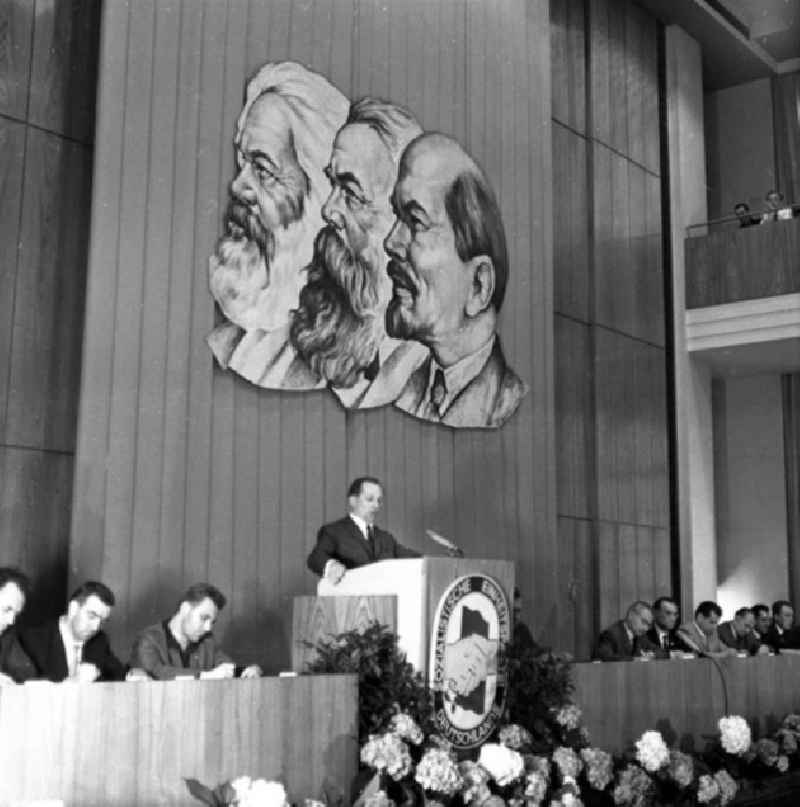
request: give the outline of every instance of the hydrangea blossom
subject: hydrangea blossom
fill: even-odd
[[[788,770],[789,766],[789,761],[787,755],[779,755],[776,761],[775,765],[779,772],[784,773]]]
[[[420,727],[408,714],[400,713],[392,716],[390,724],[390,731],[402,739],[407,740],[415,745],[420,745],[424,739],[424,735]]]
[[[525,728],[517,724],[509,724],[500,729],[498,736],[499,743],[512,749],[518,750],[525,745],[529,745],[532,741],[532,736]]]
[[[552,756],[554,762],[558,768],[562,777],[577,777],[580,773],[582,769],[582,763],[580,757],[570,748],[562,746],[555,749]]]
[[[425,751],[416,768],[415,779],[425,790],[433,791],[446,795],[452,795],[461,789],[463,782],[457,766],[448,751],[437,748],[430,748]]]
[[[669,750],[664,741],[661,735],[658,731],[646,731],[635,744],[636,748],[636,757],[645,770],[652,773],[658,770],[669,761]]]
[[[458,769],[464,783],[462,793],[462,797],[465,804],[472,802],[478,804],[482,804],[491,794],[488,785],[490,779],[490,775],[486,769],[478,763],[468,760],[459,763]]]
[[[546,775],[537,771],[532,771],[526,775],[524,795],[528,803],[529,807],[537,807],[544,799],[546,795],[548,787],[548,779]]]
[[[613,791],[613,799],[615,804],[624,807],[644,807],[648,802],[652,787],[652,780],[642,768],[630,763],[622,772]]]
[[[287,807],[288,803],[287,795],[283,785],[277,782],[260,779],[253,780],[248,777],[239,777],[231,782],[231,786],[236,794],[234,803],[239,807]]]
[[[671,750],[668,768],[669,775],[679,787],[686,788],[690,786],[694,779],[694,762],[691,756],[685,753],[675,750]]]
[[[481,748],[478,763],[483,766],[497,783],[501,787],[508,785],[522,777],[525,771],[524,761],[522,756],[516,751],[504,745],[491,743],[486,743]]]
[[[613,776],[613,760],[610,754],[598,748],[583,748],[580,752],[581,758],[585,766],[587,780],[592,787],[598,790],[604,790],[612,780]]]
[[[704,774],[700,776],[698,784],[698,791],[697,798],[699,803],[703,804],[711,802],[720,795],[720,790],[718,782],[713,776]]]
[[[776,765],[778,761],[779,751],[778,743],[768,738],[764,738],[757,741],[755,750],[758,758],[764,765],[771,766]]]
[[[738,790],[738,786],[736,782],[726,770],[722,769],[713,775],[718,786],[720,794],[720,803],[723,807],[732,801],[735,797]]]
[[[558,709],[554,709],[556,722],[564,728],[568,730],[578,729],[582,715],[581,709],[577,706],[573,704],[568,704]]]
[[[399,780],[408,774],[411,768],[411,759],[407,744],[392,732],[380,735],[370,735],[368,740],[361,749],[360,757],[362,762],[379,772],[385,772],[395,780]]]
[[[742,755],[749,749],[751,742],[751,733],[750,728],[746,721],[741,716],[729,716],[720,718],[718,725],[721,735],[721,743],[724,750],[731,754],[738,755]]]

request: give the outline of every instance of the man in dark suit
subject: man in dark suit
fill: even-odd
[[[681,640],[677,634],[677,626],[679,622],[679,605],[672,597],[663,596],[658,598],[653,605],[653,626],[646,632],[646,637],[654,647],[656,658],[669,658],[671,651],[688,651],[689,649]]]
[[[646,634],[652,625],[653,617],[651,606],[643,601],[636,601],[628,609],[625,618],[616,622],[608,628],[602,631],[598,639],[593,658],[604,661],[629,661],[635,658],[651,658],[655,656],[655,646],[647,639]]]
[[[762,638],[762,642],[768,645],[774,652],[778,653],[782,650],[800,648],[800,636],[794,624],[794,610],[792,604],[785,600],[778,600],[773,603],[772,607],[773,623]]]
[[[485,173],[456,140],[438,133],[425,133],[411,142],[403,153],[392,197],[395,221],[383,245],[390,259],[387,270],[392,282],[392,297],[386,310],[386,327],[389,337],[417,341],[429,349],[429,356],[412,375],[394,405],[419,418],[456,427],[498,428],[515,413],[527,387],[506,362],[496,330],[498,315],[504,299],[509,270],[505,233],[499,206]]]
[[[28,679],[37,677],[35,668],[20,644],[15,630],[14,623],[24,607],[28,589],[28,578],[16,568],[4,567],[0,569],[0,687],[23,682]]]
[[[740,652],[746,652],[750,655],[755,655],[760,651],[761,643],[755,632],[755,617],[751,608],[743,607],[736,611],[734,619],[720,624],[718,628],[718,635],[723,644]],[[768,652],[765,645],[765,652]]]
[[[57,682],[67,679],[85,681],[117,681],[126,679],[127,668],[113,653],[108,638],[101,628],[108,618],[115,603],[114,594],[101,582],[89,581],[80,586],[70,598],[66,614],[35,627],[21,632],[20,639],[23,647],[35,665],[38,676]],[[145,678],[144,674],[134,670],[128,678],[132,680],[139,677]]]
[[[382,504],[382,489],[378,478],[364,476],[354,480],[348,490],[348,515],[339,520],[322,526],[317,534],[317,542],[307,559],[308,569],[335,584],[339,582],[347,570],[385,559],[421,557],[419,553],[400,545],[391,534],[375,526],[375,520]]]

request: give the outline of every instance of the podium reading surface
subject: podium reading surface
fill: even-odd
[[[211,787],[241,775],[282,781],[292,803],[342,794],[350,804],[350,786],[357,769],[357,678],[351,674],[239,680],[120,683],[33,683],[0,690],[0,806],[17,800],[62,799],[66,804],[93,807],[109,805],[194,805],[198,804],[185,787],[184,778],[194,778]]]

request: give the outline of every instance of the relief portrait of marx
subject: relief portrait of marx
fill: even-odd
[[[526,388],[506,365],[494,330],[507,276],[504,236],[496,202],[480,169],[453,139],[426,134],[408,110],[391,102],[366,96],[351,103],[324,77],[292,61],[264,65],[248,83],[245,104],[237,122],[234,139],[238,171],[231,184],[224,233],[209,261],[210,290],[222,316],[207,341],[220,366],[263,388],[295,391],[329,389],[346,408],[369,408],[393,404],[417,417],[454,426],[497,427],[514,412]]]

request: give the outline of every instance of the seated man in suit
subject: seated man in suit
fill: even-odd
[[[695,610],[694,620],[690,623],[684,623],[678,630],[679,638],[688,646],[690,650],[702,656],[723,657],[736,654],[735,650],[724,645],[718,636],[717,627],[722,614],[720,606],[712,601],[702,601]]]
[[[28,589],[28,579],[20,570],[3,566],[0,570],[0,687],[20,683],[37,675],[35,667],[21,646],[13,624],[24,607]]]
[[[364,476],[354,480],[348,490],[348,515],[336,521],[322,526],[317,534],[317,542],[307,559],[308,569],[335,584],[339,583],[347,570],[385,559],[421,557],[419,553],[400,545],[390,533],[375,526],[375,520],[382,504],[382,486],[377,478]]]
[[[766,641],[766,635],[772,623],[772,619],[769,606],[763,603],[757,603],[751,607],[755,621],[754,635],[759,641],[762,647],[766,648],[766,652],[771,652],[771,648]]]
[[[782,650],[789,649],[797,649],[800,645],[800,637],[794,625],[794,612],[792,604],[784,599],[773,602],[772,609],[772,623],[762,639],[774,652],[778,653]]]
[[[673,598],[666,596],[661,596],[653,603],[653,626],[646,632],[646,637],[655,648],[655,654],[657,658],[669,658],[671,651],[689,651],[688,647],[682,642],[677,633],[677,627],[679,620],[679,605]]]
[[[130,664],[141,668],[151,677],[158,680],[170,680],[177,677],[190,676],[202,679],[233,678],[236,672],[233,660],[217,646],[212,630],[220,610],[226,605],[226,598],[217,588],[208,583],[198,583],[191,586],[182,597],[177,610],[171,617],[142,630],[135,639]],[[241,670],[241,678],[258,677],[262,675],[261,669],[256,663]]]
[[[625,619],[616,622],[600,634],[594,653],[592,658],[604,661],[627,661],[637,658],[652,658],[655,653],[655,646],[647,639],[646,634],[653,622],[653,616],[651,606],[643,601],[637,601],[629,606]]]
[[[738,652],[746,652],[750,655],[754,655],[760,652],[762,645],[755,632],[755,617],[751,608],[743,607],[736,610],[734,619],[721,624],[718,629],[719,638],[725,645],[734,649]],[[768,647],[764,646],[764,653],[768,652]]]
[[[20,637],[22,645],[36,667],[38,676],[57,682],[65,680],[96,681],[123,681],[129,673],[128,669],[113,653],[108,638],[101,628],[108,619],[115,602],[114,593],[101,582],[89,581],[77,588],[70,597],[66,614],[48,621],[37,627],[22,631]],[[140,677],[140,671],[132,670],[129,676],[131,680]]]

